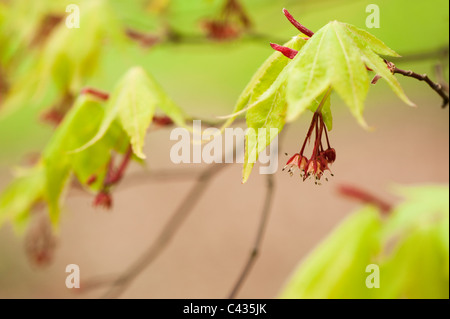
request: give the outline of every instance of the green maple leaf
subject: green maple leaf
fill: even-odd
[[[284,89],[284,82],[290,60],[281,53],[276,51],[265,61],[255,74],[240,96],[233,112],[233,116],[224,124],[223,128],[228,127],[240,112],[247,111],[246,116],[247,127],[255,129],[253,136],[251,131],[246,133],[245,152],[242,183],[246,182],[258,157],[259,153],[267,147],[277,135],[270,134],[270,129],[274,128],[278,129],[278,134],[283,129],[285,122],[285,117],[286,107]],[[307,42],[302,37],[296,36],[284,45],[295,50],[299,50]],[[267,129],[267,134],[260,136],[259,131],[260,127]]]
[[[22,218],[22,216],[28,216],[33,206],[39,201],[45,199],[45,175],[44,166],[41,162],[34,167],[23,172],[18,176],[15,179],[2,193],[0,197],[0,226],[6,221],[10,220],[14,221]]]
[[[362,298],[367,297],[370,291],[364,284],[367,274],[365,270],[367,265],[371,264],[373,257],[380,250],[379,237],[382,223],[377,208],[367,207],[350,216],[311,253],[300,265],[279,297],[288,299],[297,298]]]
[[[224,125],[224,127],[228,127],[233,122],[237,115],[255,102],[259,100],[262,95],[272,87],[282,72],[291,61],[281,53],[276,50],[261,66],[254,75],[238,99],[232,114],[233,116]],[[283,45],[295,50],[300,50],[307,41],[299,36],[298,35]],[[279,87],[279,83],[274,86]]]
[[[146,133],[152,121],[156,109],[158,108],[169,117],[177,124],[181,126],[185,125],[184,115],[180,108],[172,101],[152,77],[139,67],[134,67],[129,70],[119,82],[108,100],[105,110],[105,114],[99,129],[93,138],[87,143],[80,148],[75,150],[75,152],[84,150],[98,142],[110,128],[112,124],[116,121],[128,136],[134,153],[139,158],[144,159],[145,157],[143,150]]]
[[[335,90],[348,106],[351,112],[360,124],[367,128],[366,123],[363,118],[364,102],[367,95],[370,83],[366,66],[372,69],[386,81],[400,98],[409,105],[414,105],[405,95],[400,85],[383,60],[378,54],[398,56],[395,52],[373,36],[366,32],[344,23],[333,21],[322,28],[310,38],[306,44],[292,62],[292,72],[288,75],[287,98],[288,104],[287,119],[291,120],[295,118],[311,105],[314,101],[330,87]]]
[[[32,55],[33,60],[30,64],[34,69],[21,75],[13,84],[0,110],[0,116],[5,116],[29,104],[29,100],[36,101],[32,104],[42,107],[48,107],[51,103],[45,106],[39,104],[47,97],[57,101],[56,95],[70,94],[76,96],[88,78],[92,77],[99,69],[102,54],[105,52],[105,42],[112,46],[114,50],[122,49],[127,40],[123,31],[123,26],[111,8],[111,4],[104,0],[96,0],[94,1],[85,1],[80,4],[80,28],[68,28],[64,20],[59,23],[49,35],[36,56]],[[28,47],[30,39],[21,39]],[[35,31],[39,27],[33,25]],[[26,2],[24,6],[30,6]]]
[[[75,103],[55,132],[52,138],[42,154],[43,162],[45,166],[46,184],[46,197],[48,204],[50,217],[54,224],[58,221],[63,192],[72,174],[76,175],[82,185],[87,183],[90,176],[96,175],[96,182],[89,186],[90,189],[97,190],[101,187],[107,169],[107,165],[111,157],[111,150],[116,149],[122,153],[128,144],[128,139],[124,138],[123,132],[118,129],[117,124],[111,126],[111,129],[92,147],[81,152],[73,153],[70,151],[87,143],[96,133],[101,125],[105,110],[104,105],[100,102],[85,96],[81,96]]]
[[[449,209],[448,186],[426,185],[418,187],[402,187],[399,192],[406,197],[405,201],[395,208],[386,216],[381,217],[379,211],[371,207],[367,207],[348,218],[319,245],[299,266],[281,294],[282,298],[449,298]],[[379,266],[380,286],[376,289],[368,289],[365,284],[370,273],[366,273],[366,265],[375,264]]]

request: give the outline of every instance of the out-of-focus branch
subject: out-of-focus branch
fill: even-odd
[[[448,57],[449,55],[449,48],[447,45],[446,47],[442,47],[435,49],[425,51],[406,54],[401,57],[395,58],[390,58],[397,62],[410,62],[427,60],[434,59],[444,59]]]
[[[183,223],[192,211],[195,206],[204,193],[211,181],[226,165],[224,164],[213,164],[202,173],[198,178],[195,184],[186,196],[173,215],[164,227],[157,238],[139,258],[121,275],[111,283],[111,287],[103,296],[103,298],[117,298],[126,290],[136,277],[154,261],[164,250],[173,238]]]
[[[261,217],[259,226],[254,245],[244,267],[241,272],[238,279],[233,287],[228,299],[234,299],[239,292],[245,281],[248,277],[256,261],[260,251],[263,239],[267,226],[269,214],[271,209],[274,195],[275,185],[274,178],[272,174],[268,174],[266,178],[266,184],[267,189]]]
[[[262,210],[261,218],[259,224],[255,241],[250,254],[240,274],[229,295],[229,299],[234,299],[237,295],[248,277],[257,259],[259,254],[266,229],[273,200],[275,189],[275,184],[273,174],[266,175],[266,192],[264,204]],[[280,136],[279,141],[279,145],[281,145],[286,132]],[[287,130],[287,124],[284,129]]]
[[[444,69],[442,63],[437,63],[435,66],[435,70],[436,76],[438,81],[446,92],[449,93],[449,86],[445,79],[444,73]]]

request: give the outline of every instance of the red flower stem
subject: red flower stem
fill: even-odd
[[[315,126],[315,124],[317,120],[317,113],[314,113],[310,126],[303,144],[299,154],[303,156],[303,153],[307,142],[310,138],[313,130]]]
[[[320,128],[318,122],[316,122],[316,138],[315,145],[314,147],[312,156],[310,160],[313,161],[314,171],[317,171],[317,165],[318,167],[317,159],[319,148],[320,143],[321,143],[323,127],[323,122],[321,119],[320,124]]]
[[[321,112],[324,104],[326,100],[327,100],[331,93],[331,87],[330,87],[324,96],[317,109],[314,113],[308,132],[299,154],[303,156],[303,153],[306,146],[307,141],[310,140],[311,135],[315,127],[316,129],[316,135],[318,130],[317,125],[317,121],[319,117],[320,119],[323,131],[323,118]],[[317,150],[316,146],[313,152],[313,157],[310,159],[314,158],[317,151]],[[317,143],[317,134],[316,136],[316,145]],[[327,137],[327,141],[329,144],[328,139],[328,135]],[[322,134],[319,135],[322,136]]]
[[[330,95],[332,90],[331,87],[329,87],[323,98],[318,107],[316,111],[314,112],[317,113],[321,113],[322,111],[322,109],[326,101]]]
[[[283,9],[283,12],[286,17],[291,23],[294,27],[295,27],[302,33],[308,36],[308,37],[312,37],[314,34],[315,33],[304,26],[294,19],[292,15],[286,10],[288,9]]]
[[[109,96],[109,94],[98,90],[97,89],[89,88],[84,88],[83,90],[82,88],[81,94],[89,94],[94,96],[104,101],[108,100]]]
[[[326,138],[328,149],[330,149],[331,148],[328,135],[327,128],[325,124],[324,130]],[[323,117],[321,113],[320,116],[320,117],[323,122]]]
[[[131,157],[133,153],[132,148],[130,145],[127,151],[123,157],[121,162],[117,170],[114,170],[114,169],[110,167],[111,174],[105,181],[104,185],[105,187],[109,187],[113,185],[118,183],[122,178],[131,158]],[[111,162],[109,163],[112,163],[112,159]]]
[[[347,185],[342,185],[338,187],[338,192],[342,195],[352,199],[355,199],[361,202],[374,205],[380,209],[382,213],[387,214],[392,210],[392,206],[388,203],[381,199],[371,194],[366,191],[356,187]]]
[[[166,116],[154,116],[152,122],[158,125],[164,126],[168,126],[174,124],[173,120],[170,117]]]
[[[103,183],[105,187],[106,187],[111,184],[110,181],[111,180],[112,180],[114,173],[114,159],[115,159],[114,155],[111,155],[111,158],[108,164],[108,168],[105,179]]]
[[[319,137],[319,121],[316,121],[315,128],[316,132],[315,133],[315,143],[313,151],[313,156],[316,156],[317,154],[318,144],[320,140]],[[319,114],[318,117],[319,119]]]

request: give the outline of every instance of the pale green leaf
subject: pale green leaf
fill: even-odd
[[[113,91],[107,103],[103,120],[101,125],[96,135],[87,143],[72,152],[78,152],[87,149],[99,141],[109,129],[113,122],[116,120],[129,137],[134,154],[139,158],[144,159],[145,157],[143,150],[146,133],[152,121],[157,106],[178,125],[185,126],[184,114],[178,107],[163,91],[153,78],[148,75],[141,67],[134,67],[129,70],[119,82]]]
[[[434,185],[424,185],[415,187],[396,187],[395,189],[398,194],[405,197],[405,201],[394,210],[387,222],[384,228],[383,235],[386,240],[405,233],[409,230],[425,224],[435,223],[437,221],[443,222],[449,215],[449,190],[448,186]]]
[[[400,57],[400,55],[390,48],[383,42],[368,32],[364,30],[358,28],[352,25],[342,23],[340,24],[349,30],[354,36],[359,37],[362,43],[365,43],[366,46],[373,51],[378,54],[387,56]]]
[[[275,51],[261,66],[254,75],[238,99],[238,100],[232,114],[242,111],[246,107],[258,101],[262,95],[272,87],[276,80],[279,80],[279,76],[281,73],[290,62],[289,58],[285,57],[282,53]],[[283,45],[298,51],[303,47],[306,42],[307,41],[299,36],[296,36]],[[224,124],[223,128],[228,127],[234,120],[237,116],[233,116]],[[280,85],[284,81],[279,81]]]
[[[448,264],[448,255],[443,254],[441,249],[440,242],[438,225],[425,224],[409,232],[406,238],[401,241],[391,254],[389,258],[383,262],[380,272],[382,278],[379,291],[377,291],[379,298],[403,298],[418,299],[430,298],[434,299],[439,298],[449,299]]]
[[[246,142],[243,172],[243,183],[245,183],[248,179],[255,162],[258,158],[259,153],[265,149],[281,131],[285,123],[286,104],[285,97],[285,85],[281,85],[278,90],[274,91],[272,95],[268,98],[259,100],[254,106],[247,111],[246,120],[248,128],[254,131],[246,135]],[[277,130],[275,135],[272,130]]]
[[[148,84],[151,91],[156,97],[157,103],[157,109],[161,110],[164,114],[173,120],[173,122],[179,126],[186,126],[186,122],[185,120],[186,116],[182,110],[170,97],[163,89],[160,85],[150,74],[146,73],[149,80]]]
[[[286,96],[288,104],[286,121],[290,122],[294,120],[316,101],[317,98],[327,90],[331,83],[328,73],[328,64],[329,56],[325,49],[326,45],[326,36],[328,32],[329,24],[321,29],[311,37],[297,55],[292,62],[292,68],[288,78]]]
[[[75,170],[79,177],[81,183],[85,183],[88,177],[93,174],[99,174],[98,183],[100,183],[110,157],[110,151],[114,144],[113,140],[103,139],[93,147],[80,153],[69,153],[69,151],[81,146],[90,140],[98,130],[104,114],[104,109],[100,102],[95,101],[82,95],[75,103],[55,132],[51,140],[43,152],[43,159],[46,169],[46,191],[50,217],[54,224],[58,221],[63,192],[71,174]]]
[[[368,93],[370,81],[364,64],[360,55],[359,50],[355,50],[355,45],[353,41],[344,30],[344,26],[338,22],[332,22],[328,32],[326,47],[329,55],[332,56],[332,63],[329,65],[331,81],[333,88],[347,104],[350,108],[351,112],[362,126],[368,127],[363,118],[364,101]]]
[[[386,80],[396,94],[408,104],[413,105],[405,95],[397,80],[380,57],[374,52],[395,55],[395,53],[373,36],[364,31],[343,23],[332,21],[322,28],[309,39],[307,43],[292,62],[292,72],[288,75],[287,96],[288,105],[287,116],[287,122],[294,120],[307,109],[317,105],[317,99],[331,86],[345,102],[359,123],[364,127],[368,127],[363,118],[364,103],[370,84],[366,65],[371,68]]]
[[[2,193],[0,197],[0,227],[6,220],[13,220],[23,215],[28,216],[32,208],[39,200],[43,200],[45,195],[44,188],[45,190],[45,173],[43,164],[41,162],[34,167],[26,171],[16,178]]]
[[[404,92],[400,84],[396,78],[389,69],[383,59],[366,46],[364,42],[357,38],[353,37],[357,46],[359,47],[361,56],[365,64],[370,68],[377,74],[381,76],[388,84],[397,96],[407,104],[411,106],[415,106],[414,102],[411,102]],[[351,32],[347,32],[351,35]]]
[[[281,294],[281,298],[367,298],[372,293],[366,286],[366,266],[373,263],[373,257],[379,252],[379,233],[381,226],[381,220],[378,210],[372,207],[367,207],[350,216],[311,253],[300,265],[293,275]]]

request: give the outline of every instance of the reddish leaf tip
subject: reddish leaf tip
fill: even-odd
[[[299,52],[295,50],[290,48],[273,43],[270,43],[270,46],[275,50],[281,53],[288,58],[291,59],[295,58],[295,57],[298,53]]]
[[[290,14],[288,10],[284,8],[283,11],[284,14],[291,24],[295,27],[302,33],[308,36],[308,37],[312,37],[314,34],[314,32],[313,32],[301,24]]]
[[[94,96],[100,99],[105,101],[108,100],[109,96],[109,94],[98,90],[97,89],[89,88],[84,88],[81,90],[81,94],[89,94]]]

